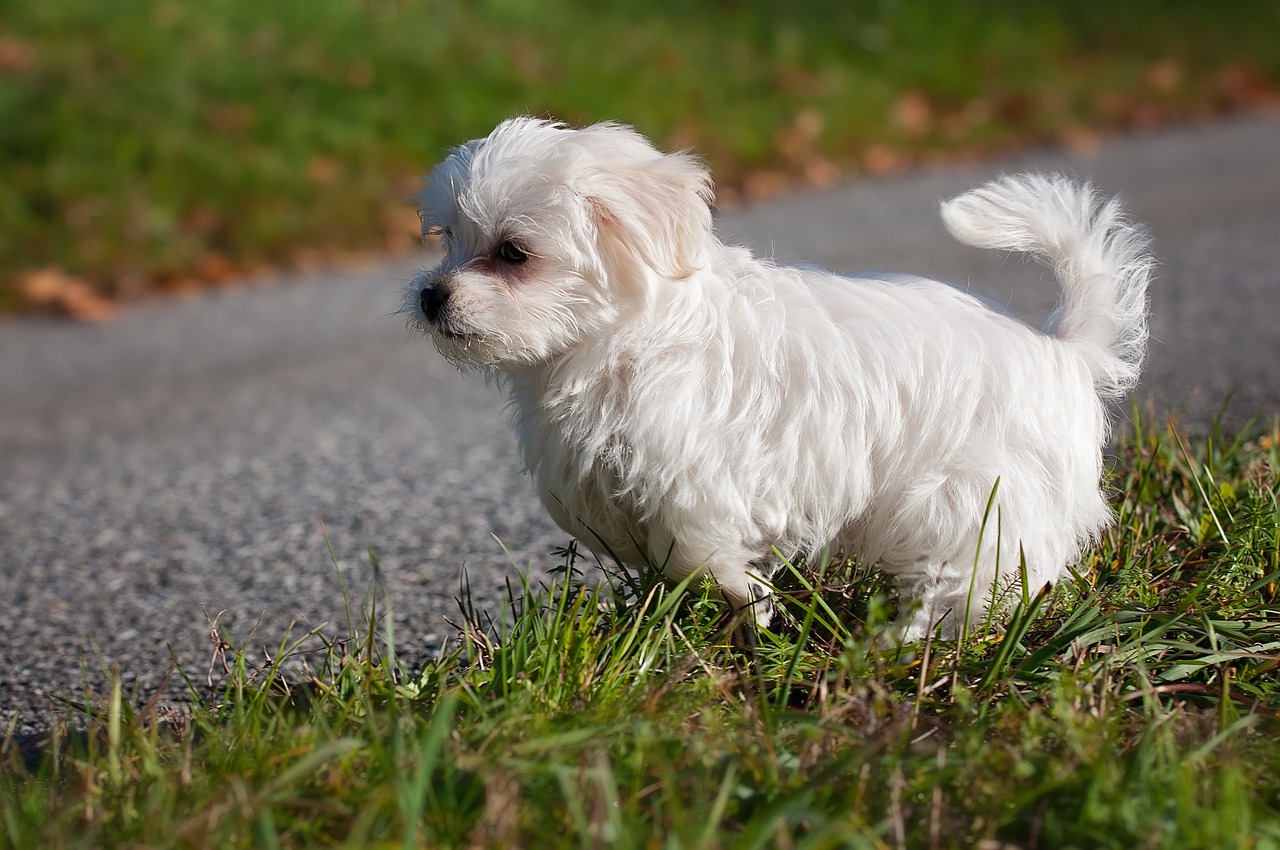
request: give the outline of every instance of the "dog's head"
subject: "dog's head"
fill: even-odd
[[[428,176],[420,201],[424,235],[438,235],[445,254],[440,264],[419,274],[408,288],[405,308],[414,323],[430,333],[440,351],[455,363],[515,370],[554,358],[648,304],[664,287],[693,273],[706,261],[705,252],[712,232],[709,175],[698,161],[684,153],[662,154],[629,127],[607,123],[576,129],[538,119],[520,118],[504,121],[487,137],[460,146]]]

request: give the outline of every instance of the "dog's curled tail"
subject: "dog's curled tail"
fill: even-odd
[[[948,230],[960,242],[976,247],[1030,253],[1052,267],[1062,287],[1060,306],[1045,329],[1077,347],[1089,363],[1099,394],[1116,399],[1137,384],[1147,344],[1147,287],[1154,265],[1145,231],[1127,218],[1118,201],[1100,199],[1089,184],[1080,185],[1063,176],[1031,175],[1006,176],[941,204],[941,216]]]

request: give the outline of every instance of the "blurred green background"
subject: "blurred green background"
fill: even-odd
[[[694,147],[712,165],[725,202],[833,180],[860,170],[881,172],[936,158],[967,156],[1043,141],[1087,145],[1100,130],[1140,127],[1276,103],[1280,82],[1280,1],[1042,0],[1038,2],[931,0],[823,0],[785,4],[755,0],[656,0],[601,3],[584,0],[202,0],[0,0],[0,310],[42,302],[91,317],[98,294],[114,299],[232,279],[274,267],[298,268],[409,249],[417,239],[412,196],[418,177],[452,145],[487,132],[500,119],[518,113],[549,115],[577,124],[607,118],[634,124],[662,146]]]

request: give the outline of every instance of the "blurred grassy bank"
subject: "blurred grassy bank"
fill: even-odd
[[[89,317],[110,308],[96,296],[118,299],[232,279],[272,266],[297,267],[409,248],[418,226],[409,200],[419,175],[449,146],[484,133],[501,118],[517,113],[547,114],[577,123],[610,118],[632,123],[664,146],[692,146],[712,164],[725,199],[763,196],[797,183],[822,184],[859,170],[887,171],[933,157],[966,155],[1042,141],[1088,144],[1098,131],[1139,127],[1276,103],[1280,82],[1280,5],[1271,0],[1239,0],[1235,3],[1071,0],[1024,4],[938,0],[800,3],[546,0],[423,2],[384,0],[208,0],[0,1],[0,311],[40,302]]]

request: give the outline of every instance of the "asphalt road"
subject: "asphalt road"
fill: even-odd
[[[20,734],[41,728],[60,695],[77,696],[113,665],[141,699],[157,688],[173,654],[199,679],[212,657],[206,616],[219,613],[226,637],[273,647],[287,629],[346,623],[343,580],[358,606],[372,579],[367,550],[375,549],[390,590],[401,651],[411,658],[429,655],[446,635],[464,562],[478,605],[497,611],[505,580],[526,567],[537,574],[558,562],[548,553],[567,539],[546,520],[517,464],[500,397],[480,380],[458,375],[392,313],[413,267],[404,264],[145,303],[100,326],[11,318],[0,325],[0,731],[17,715]],[[1105,142],[1090,153],[1036,152],[997,162],[853,183],[722,216],[721,233],[781,258],[814,262],[845,271],[869,268],[920,272],[969,285],[1038,321],[1053,302],[1054,286],[1035,266],[954,246],[936,218],[936,202],[1002,170],[1064,169],[1125,197],[1136,216],[1150,223],[1162,266],[1152,291],[1154,339],[1141,399],[1160,419],[1176,410],[1190,427],[1203,430],[1221,408],[1230,428],[1256,413],[1280,414],[1280,116],[1274,115]]]

